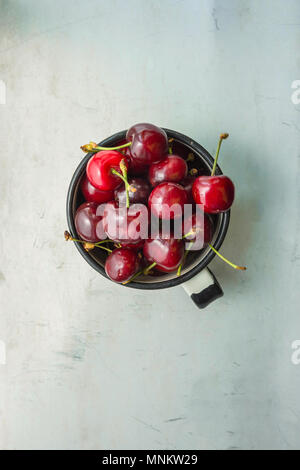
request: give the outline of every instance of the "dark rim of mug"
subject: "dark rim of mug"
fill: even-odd
[[[208,265],[216,254],[210,249],[202,260],[193,268],[177,278],[158,282],[145,283],[131,282],[125,285],[125,287],[150,290],[167,288],[179,285],[187,281],[196,275]],[[76,231],[73,214],[73,200],[78,181],[82,176],[88,161],[93,154],[89,152],[81,161],[74,173],[68,190],[66,206],[67,220],[70,232],[73,237],[76,237]],[[214,159],[201,145],[190,138],[176,131],[165,129],[169,139],[173,138],[178,142],[183,144],[202,158],[208,167],[212,168]],[[218,250],[222,244],[226,235],[230,219],[230,210],[220,215],[221,219],[219,223],[219,228],[214,243],[214,247]],[[74,242],[79,252],[88,263],[92,267],[98,272],[108,279],[104,268],[93,259],[80,243]],[[125,138],[127,130],[117,133],[103,140],[97,145],[104,146],[108,146]],[[216,174],[222,174],[220,167],[217,165]]]

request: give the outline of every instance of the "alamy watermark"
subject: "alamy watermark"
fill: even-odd
[[[170,206],[167,204],[152,204],[151,209],[151,216],[146,205],[137,203],[132,205],[127,209],[125,205],[118,207],[115,203],[111,202],[98,205],[96,214],[99,219],[96,226],[96,233],[99,240],[109,239],[121,242],[131,241],[133,243],[147,238],[184,239],[186,242],[186,249],[191,250],[198,250],[203,248],[205,239],[205,229],[208,221],[204,218],[203,206],[199,205],[195,208],[190,204],[185,204],[183,208],[180,204],[175,203]]]
[[[6,85],[4,81],[0,79],[0,105],[5,105],[6,103]]]
[[[291,85],[291,88],[295,90],[292,94],[291,96],[291,100],[293,104],[297,105],[300,104],[300,80],[294,80]]]
[[[295,365],[300,365],[300,340],[294,340],[291,345],[291,348],[294,350],[291,356],[291,362]]]

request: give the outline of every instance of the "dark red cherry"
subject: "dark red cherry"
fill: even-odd
[[[171,237],[172,238],[164,239],[159,237],[152,239],[147,239],[144,244],[143,253],[145,257],[149,263],[156,263],[155,269],[165,272],[171,272],[177,270],[182,260],[184,253],[184,243],[182,240]]]
[[[147,204],[149,196],[151,191],[151,187],[149,183],[145,179],[141,178],[129,178],[128,183],[130,184],[129,195],[129,200],[131,204],[138,203],[143,204]],[[126,196],[125,185],[123,182],[120,187],[115,190],[114,195],[115,200],[122,206],[126,205]]]
[[[194,213],[184,220],[183,227],[183,232],[185,235],[184,239],[188,241],[194,241],[193,250],[197,249],[198,250],[202,249],[204,245],[211,242],[213,234],[213,227],[211,219],[208,214],[201,213],[199,210]]]
[[[142,176],[147,174],[149,167],[149,165],[147,165],[132,157],[130,150],[130,148],[129,147],[125,149],[124,154],[128,160],[129,164],[128,173],[131,176]]]
[[[91,184],[86,175],[84,175],[81,184],[81,189],[84,199],[88,202],[95,202],[99,204],[106,202],[107,202],[114,199],[114,192],[112,191],[103,191],[96,188]]]
[[[142,239],[135,243],[121,243],[122,247],[130,248],[131,249],[137,251],[141,250],[143,248],[145,240],[143,239]]]
[[[178,183],[187,176],[188,167],[186,161],[178,155],[172,154],[169,155],[163,160],[157,163],[152,164],[149,169],[148,178],[152,186],[155,186],[160,183],[165,181]]]
[[[194,201],[192,193],[192,190],[193,184],[196,178],[197,177],[188,175],[182,180],[181,180],[179,184],[184,188],[187,194],[188,198],[188,203],[192,204]]]
[[[144,164],[148,165],[163,160],[168,153],[168,139],[164,130],[154,125],[146,123],[141,123],[133,126],[128,130],[126,136],[127,140],[132,142],[130,149],[132,158],[139,161]]]
[[[119,248],[110,253],[106,260],[105,265],[105,270],[108,277],[112,280],[119,283],[124,282],[130,279],[133,275],[137,273],[140,263],[140,258],[136,252],[127,248]]]
[[[87,165],[86,173],[89,180],[92,185],[98,189],[105,191],[113,190],[121,184],[122,180],[116,175],[111,171],[114,170],[122,175],[122,171],[120,167],[122,160],[128,169],[128,162],[126,158],[120,152],[111,150],[97,152],[91,157]]]
[[[155,187],[152,191],[149,197],[148,205],[151,210],[152,214],[160,218],[165,219],[173,219],[182,216],[184,212],[184,206],[187,202],[187,196],[186,192],[183,187],[178,184],[169,182],[164,182]]]
[[[102,220],[102,216],[97,215],[98,204],[94,202],[87,202],[80,205],[76,212],[75,217],[75,225],[78,235],[84,240],[90,242],[96,242],[100,240],[105,238],[103,230]]]
[[[148,209],[145,205],[139,204],[132,204],[128,210],[125,206],[119,207],[117,201],[110,201],[105,206],[103,216],[103,223],[104,231],[111,240],[122,243],[133,244],[140,243],[142,239],[147,238],[148,228],[148,220],[149,218]]]
[[[218,176],[200,176],[196,178],[192,189],[194,201],[203,207],[204,212],[212,214],[215,214],[226,211],[230,208],[234,200],[234,196],[235,190],[234,185],[230,178],[224,175],[220,175]]]

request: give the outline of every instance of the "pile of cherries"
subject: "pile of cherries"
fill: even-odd
[[[81,191],[85,202],[78,207],[75,216],[75,225],[79,238],[75,239],[66,231],[65,239],[83,243],[85,250],[100,248],[108,253],[105,263],[105,270],[108,277],[114,281],[125,284],[141,274],[148,275],[157,272],[169,273],[175,271],[179,276],[189,250],[185,250],[186,239],[192,244],[197,243],[196,236],[201,231],[203,243],[195,248],[201,250],[207,244],[219,256],[236,269],[245,269],[230,262],[220,255],[210,243],[213,235],[213,226],[210,214],[217,214],[228,210],[234,201],[234,185],[228,176],[214,174],[222,140],[229,134],[221,134],[213,169],[211,175],[195,175],[195,170],[189,172],[186,158],[172,152],[172,139],[169,140],[164,130],[152,124],[141,123],[133,126],[127,131],[126,141],[115,147],[109,148],[99,147],[93,141],[82,147],[83,151],[93,153],[86,166],[86,173],[81,182]],[[184,214],[185,204],[201,205],[204,213],[200,223],[194,212],[183,222],[185,233],[181,240],[170,234],[166,237],[160,229],[154,237],[137,230],[137,226],[145,217],[146,227],[150,215],[160,222],[166,219],[173,221]]]

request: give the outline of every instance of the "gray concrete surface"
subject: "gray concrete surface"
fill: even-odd
[[[227,449],[300,449],[300,364],[292,360],[292,342],[300,339],[299,294],[299,256],[300,100],[291,83],[300,79],[300,2],[291,0],[172,1],[168,0],[76,0],[0,0],[0,79],[6,86],[6,104],[0,104],[1,305],[0,338],[6,346],[6,364],[0,364],[0,447],[4,449]],[[66,191],[72,174],[82,156],[79,146],[90,140],[99,140],[138,121],[148,121],[187,133],[214,153],[219,132],[228,131],[231,136],[222,149],[221,166],[236,183],[236,197],[229,233],[221,251],[229,258],[248,267],[247,272],[235,272],[217,259],[211,265],[224,289],[226,296],[203,311],[197,310],[180,287],[156,292],[137,292],[114,285],[89,268],[72,245],[64,242]]]

